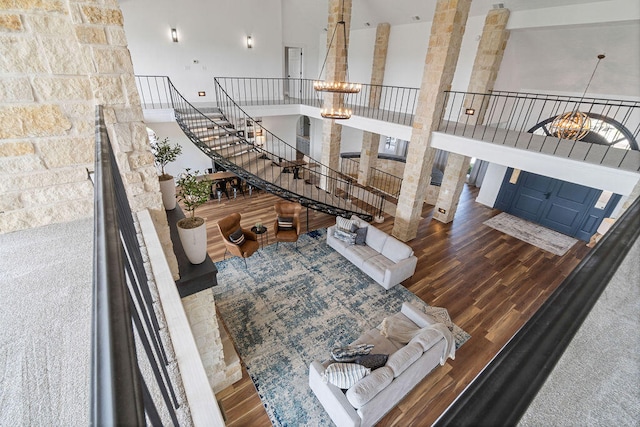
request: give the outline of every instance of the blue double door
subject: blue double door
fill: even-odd
[[[567,235],[586,241],[595,233],[602,220],[610,215],[620,199],[619,195],[601,198],[602,190],[592,188],[523,171],[519,171],[509,168],[504,179],[494,207],[518,217],[534,222]]]

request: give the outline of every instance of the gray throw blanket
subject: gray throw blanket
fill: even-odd
[[[398,342],[402,344],[406,344],[410,341],[417,335],[427,330],[432,330],[438,332],[445,340],[445,347],[439,363],[443,366],[448,356],[453,360],[455,359],[455,339],[446,325],[442,323],[436,323],[423,328],[419,328],[412,322],[408,320],[399,319],[395,317],[389,317],[384,319],[381,325],[380,330],[381,335]]]

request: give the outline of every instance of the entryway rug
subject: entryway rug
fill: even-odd
[[[387,292],[326,244],[326,230],[318,230],[300,236],[297,247],[293,244],[272,245],[261,249],[247,260],[246,268],[242,259],[236,257],[217,263],[219,285],[213,288],[217,307],[244,362],[274,426],[333,425],[308,385],[308,366],[312,360],[327,360],[333,347],[346,345],[357,338],[361,333],[376,326],[386,317],[399,311],[403,302],[407,301],[425,310],[429,307],[400,284]],[[457,348],[469,339],[470,335],[454,325],[454,332]]]
[[[565,254],[578,240],[547,228],[503,212],[495,216],[484,222],[484,224],[497,230],[549,252],[561,256]]]

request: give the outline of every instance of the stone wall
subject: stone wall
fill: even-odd
[[[94,169],[94,106],[101,103],[105,108],[105,120],[133,211],[150,209],[172,270],[177,272],[152,154],[150,150],[123,26],[123,17],[116,0],[75,1],[71,0],[0,0],[0,233],[41,226],[91,216],[93,211],[93,187],[87,173]]]

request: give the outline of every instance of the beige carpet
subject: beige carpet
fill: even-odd
[[[501,213],[484,222],[484,224],[497,230],[549,252],[561,256],[565,254],[578,240],[534,223],[525,220],[506,213]]]

